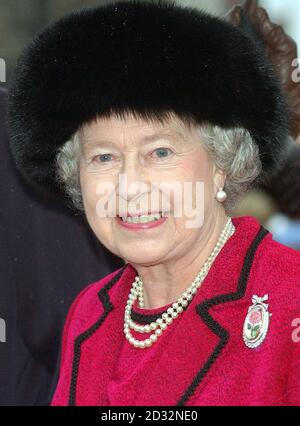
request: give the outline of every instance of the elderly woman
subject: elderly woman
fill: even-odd
[[[10,128],[12,152],[25,178],[46,192],[72,199],[78,209],[83,210],[93,232],[108,249],[125,260],[125,266],[98,282],[89,285],[76,299],[68,315],[64,330],[60,376],[52,405],[296,405],[300,403],[300,347],[298,335],[300,263],[299,253],[280,244],[252,217],[230,217],[238,196],[252,184],[265,178],[275,170],[287,144],[286,105],[272,69],[259,43],[231,25],[194,9],[184,8],[165,2],[121,2],[113,5],[76,12],[46,29],[36,37],[21,57],[10,90]]]

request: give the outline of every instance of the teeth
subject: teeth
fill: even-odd
[[[134,216],[122,218],[123,221],[127,223],[146,223],[155,221],[159,220],[162,216],[158,213],[159,214],[150,215]]]

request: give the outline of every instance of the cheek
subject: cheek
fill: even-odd
[[[210,162],[208,162],[206,158],[201,158],[201,157],[197,160],[198,159],[193,160],[193,164],[191,166],[191,172],[193,175],[195,181],[200,181],[205,183],[206,184],[210,184],[212,181],[212,166]]]
[[[98,213],[97,208],[101,195],[96,193],[99,188],[99,180],[93,175],[83,172],[81,172],[80,177],[81,188],[84,207],[86,217],[89,224],[94,233],[104,246],[113,251],[112,236],[112,218],[105,218],[101,217]]]
[[[212,178],[213,165],[208,156],[201,147],[197,147],[190,152],[187,156],[182,158],[181,164],[179,170],[180,175],[182,180],[190,182],[194,182],[198,181],[205,182],[210,182]]]
[[[104,187],[105,182],[103,182],[96,174],[85,172],[87,171],[82,170],[80,174],[80,179],[83,203],[87,219],[90,225],[96,234],[98,238],[101,238],[100,232],[103,233],[107,233],[107,229],[112,219],[103,217],[107,214],[107,201],[109,192],[107,189],[107,183]]]
[[[86,210],[86,214],[90,214],[92,209],[96,213],[97,195],[96,193],[97,189],[97,183],[94,177],[83,171],[80,171],[80,180],[82,196],[85,209]]]
[[[193,206],[194,209],[198,208],[197,203],[205,204],[207,206],[211,201],[213,197],[214,191],[213,165],[206,156],[197,154],[195,152],[195,155],[187,160],[183,160],[182,166],[179,172],[181,175],[180,177],[182,181],[191,183],[192,192]],[[196,196],[196,188],[198,188],[197,191],[201,191],[197,198]],[[196,186],[197,181],[202,184],[200,186]],[[204,199],[203,196],[203,190],[204,192]]]
[[[85,208],[89,210],[93,209],[95,215],[97,212],[97,208],[99,207],[101,217],[103,217],[103,211],[106,211],[105,208],[108,201],[115,193],[116,186],[114,182],[108,177],[89,172],[82,168],[80,171],[80,180],[82,196]],[[100,207],[103,206],[103,209]]]

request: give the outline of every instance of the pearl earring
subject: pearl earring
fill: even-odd
[[[227,197],[227,193],[221,188],[220,188],[216,196],[217,201],[221,203],[225,201]]]

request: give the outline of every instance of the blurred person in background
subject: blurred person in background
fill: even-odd
[[[228,12],[225,18],[232,23],[254,33],[261,39],[280,79],[284,91],[287,96],[291,113],[290,128],[290,146],[285,159],[276,174],[270,177],[259,190],[254,191],[245,196],[236,211],[238,215],[253,212],[272,233],[275,239],[284,244],[300,250],[300,120],[300,93],[299,72],[295,66],[295,61],[298,57],[297,44],[284,30],[282,26],[272,22],[266,10],[258,5],[257,0],[248,0],[242,5],[236,5]],[[248,18],[245,23],[244,17]]]
[[[59,349],[63,324],[72,300],[87,283],[114,270],[123,263],[104,248],[88,230],[86,222],[82,216],[75,215],[68,207],[39,195],[24,183],[16,169],[9,152],[6,124],[7,95],[4,89],[0,89],[0,242],[0,316],[6,323],[6,341],[0,343],[0,405],[49,405],[57,379],[56,374],[59,358]]]

